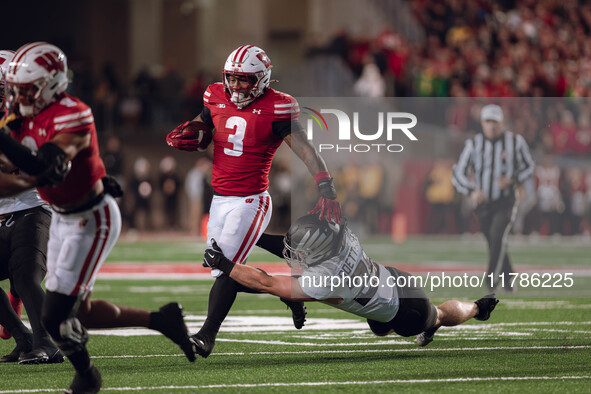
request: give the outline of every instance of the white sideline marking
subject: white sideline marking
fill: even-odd
[[[134,391],[157,390],[215,389],[216,388],[244,388],[267,387],[315,386],[363,385],[372,384],[401,384],[434,383],[470,382],[493,381],[513,381],[536,380],[566,380],[591,379],[591,376],[526,376],[504,377],[474,377],[454,378],[432,379],[413,379],[405,380],[401,379],[389,380],[365,381],[317,382],[294,382],[284,383],[280,382],[268,383],[244,384],[227,384],[205,385],[175,386],[141,387],[103,387],[102,391]],[[55,392],[62,390],[50,389],[32,389],[28,390],[20,390],[0,391],[0,394],[17,393]]]

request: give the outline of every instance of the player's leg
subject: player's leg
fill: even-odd
[[[41,283],[46,273],[46,259],[51,213],[42,207],[38,207],[15,214],[15,224],[12,236],[13,251],[10,258],[11,275],[14,287],[24,304],[33,332],[33,349],[29,352],[24,354],[19,360],[20,364],[60,363],[65,360],[51,340],[41,321],[42,306],[45,295],[41,287]]]
[[[76,316],[80,303],[86,294],[91,291],[98,271],[118,238],[121,226],[121,219],[116,201],[109,194],[91,210],[71,215],[54,214],[52,218],[47,260],[48,274],[46,285],[47,293],[43,306],[42,319],[45,327],[58,347],[70,361],[77,372],[70,387],[71,391],[97,392],[101,386],[100,374],[92,362],[85,345],[88,338],[88,333]]]
[[[10,290],[8,294],[8,299],[12,308],[20,319],[22,313],[23,305],[22,301],[18,295],[11,281],[10,286]],[[0,324],[0,338],[5,339],[10,339],[13,335]]]
[[[7,295],[4,290],[0,289],[0,323],[7,331],[11,333],[16,342],[16,346],[12,352],[0,358],[0,362],[17,362],[20,355],[30,351],[32,347],[32,335],[16,314],[10,303]]]
[[[490,294],[474,302],[467,302],[455,300],[449,300],[436,307],[437,315],[437,319],[435,323],[432,327],[417,335],[416,342],[419,346],[426,346],[431,342],[436,331],[443,326],[454,326],[459,325],[473,318],[483,321],[488,320],[492,311],[494,310],[499,300],[494,297],[494,294]]]
[[[21,353],[30,351],[32,343],[32,336],[29,330],[26,328],[13,308],[7,295],[4,290],[0,289],[0,323],[7,334],[5,339],[9,339],[12,335],[16,342],[16,348],[10,353],[0,358],[0,362],[16,362]],[[12,233],[12,227],[0,226],[0,280],[4,280],[9,279],[10,275],[9,265],[10,251],[10,240]]]
[[[514,220],[516,210],[510,205],[508,206],[502,206],[493,214],[492,218],[490,234],[490,247],[489,274],[494,273],[495,282],[499,283],[498,278],[500,274],[505,274],[505,288],[509,288],[510,280],[509,273],[514,272],[507,256],[508,235]]]
[[[240,197],[227,197],[215,196],[211,205],[207,233],[207,245],[211,247],[211,239],[215,239],[225,256],[237,263],[244,263],[254,245],[267,226],[270,220],[272,209],[270,196],[266,192],[256,196]],[[221,325],[229,312],[238,292],[238,284],[232,279],[217,270],[212,270],[212,274],[216,279],[209,294],[208,311],[207,318],[199,332],[192,336],[198,354],[206,358],[211,352]]]
[[[495,244],[494,246],[492,235],[493,235],[492,228],[492,224],[493,214],[489,209],[484,212],[479,212],[477,215],[479,223],[480,229],[486,240],[488,249],[488,257],[487,274],[494,273],[494,267],[497,261],[492,258],[499,258],[493,255]],[[492,289],[496,288],[497,278],[493,278],[493,286],[489,286],[491,285],[490,281],[486,282],[489,284],[486,286]]]
[[[387,267],[387,269],[396,280],[394,283],[398,283],[398,277],[403,276],[407,278],[404,282],[407,286],[397,288],[399,301],[399,307],[397,313],[391,321],[385,323],[369,320],[367,321],[375,335],[387,335],[393,332],[401,336],[411,336],[419,334],[431,328],[436,324],[437,316],[437,311],[434,305],[432,305],[423,289],[417,286],[415,281],[409,273],[392,267]]]
[[[100,373],[91,360],[86,345],[88,338],[88,332],[75,316],[78,308],[81,296],[72,296],[48,290],[43,304],[42,319],[48,332],[61,351],[69,360],[76,371],[74,379],[68,392],[84,392],[95,393],[99,391],[102,384],[102,379]]]
[[[154,312],[122,305],[117,305],[105,300],[92,300],[90,294],[88,294],[78,309],[77,317],[85,328],[110,328],[133,327],[144,327],[158,331],[173,341],[180,347],[191,362],[195,360],[195,351],[189,339],[186,325],[183,317],[181,304],[175,303],[170,303],[164,306],[158,311]]]

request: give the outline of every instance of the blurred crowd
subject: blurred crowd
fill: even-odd
[[[308,53],[310,57],[319,54],[333,54],[341,57],[357,77],[356,93],[363,96],[482,97],[587,97],[591,91],[591,4],[585,1],[569,0],[560,2],[553,0],[477,0],[415,0],[407,2],[426,35],[426,39],[417,44],[411,44],[402,36],[389,29],[376,37],[351,36],[344,30],[337,32],[331,42],[323,46],[312,46]]]
[[[416,0],[407,2],[425,33],[425,39],[413,44],[392,29],[373,37],[351,36],[345,30],[337,31],[329,42],[309,46],[306,55],[308,59],[323,56],[340,58],[354,77],[353,94],[363,97],[452,97],[441,124],[456,144],[480,130],[479,115],[483,97],[495,98],[504,109],[509,129],[524,136],[537,162],[536,176],[523,186],[521,203],[514,231],[518,233],[574,234],[591,232],[591,100],[581,99],[591,94],[591,5],[584,1],[526,0]],[[200,71],[187,81],[182,78],[174,62],[145,68],[125,82],[106,64],[99,76],[91,76],[78,66],[73,85],[74,93],[92,105],[98,127],[108,136],[126,135],[125,131],[165,129],[169,125],[194,117],[203,108],[202,92],[214,78]],[[193,168],[178,165],[173,154],[156,158],[135,156],[125,172],[121,162],[119,141],[114,137],[105,142],[105,163],[113,163],[109,172],[119,175],[127,190],[122,206],[127,228],[145,230],[188,228],[194,234],[200,234],[211,196],[209,182],[211,162],[209,156],[198,156]],[[346,216],[363,218],[363,229],[371,233],[388,233],[391,229],[391,216],[404,209],[396,196],[402,177],[391,186],[383,163],[363,164],[350,163],[333,171]],[[451,167],[456,158],[450,148],[449,156],[427,162],[428,170],[415,177],[412,182],[423,185],[414,197],[424,203],[426,212],[420,227],[420,233],[462,233],[474,230],[469,203],[456,194],[451,184]],[[289,163],[278,160],[272,168],[270,189],[274,199],[273,228],[283,229],[288,225],[291,191]],[[316,198],[314,183],[304,185],[310,201]],[[510,97],[531,97],[527,100],[511,101]]]
[[[203,93],[208,84],[212,82],[212,78],[203,72],[198,72],[189,80],[185,80],[179,72],[175,63],[171,61],[164,66],[158,64],[143,68],[128,81],[122,79],[111,65],[105,64],[98,75],[94,75],[81,65],[76,69],[71,86],[71,93],[79,97],[93,108],[93,112],[97,128],[108,134],[115,132],[133,132],[139,130],[151,132],[154,128],[164,125],[176,124],[185,119],[192,118],[201,111],[203,104]]]

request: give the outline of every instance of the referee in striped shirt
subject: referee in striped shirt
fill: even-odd
[[[469,196],[476,206],[475,211],[479,220],[480,227],[488,243],[489,255],[488,274],[493,274],[493,281],[487,280],[488,286],[496,290],[500,275],[505,275],[505,290],[511,291],[509,273],[514,272],[507,253],[507,236],[512,226],[517,208],[516,199],[516,188],[534,173],[534,164],[527,145],[522,136],[503,129],[503,110],[497,105],[491,104],[483,107],[481,113],[482,132],[465,142],[465,146],[453,170],[452,181],[458,192]]]

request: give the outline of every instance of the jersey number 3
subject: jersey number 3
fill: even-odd
[[[247,124],[245,119],[241,117],[237,116],[233,116],[228,118],[224,127],[235,132],[233,134],[229,134],[228,138],[228,142],[233,144],[232,148],[224,148],[224,153],[228,155],[237,157],[242,155],[243,151],[243,140],[245,136],[246,126]]]

